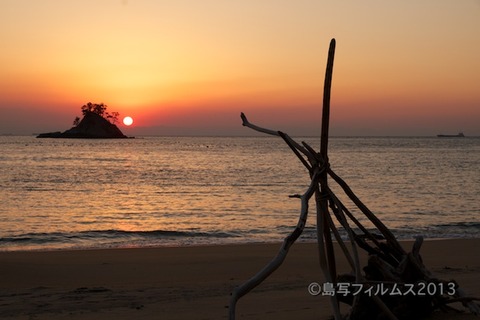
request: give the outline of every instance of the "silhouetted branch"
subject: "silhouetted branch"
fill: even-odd
[[[309,199],[315,196],[317,226],[316,230],[319,263],[326,282],[335,285],[339,279],[346,279],[357,284],[362,284],[371,289],[375,284],[409,284],[429,282],[435,284],[446,284],[443,280],[435,279],[423,264],[420,254],[420,250],[423,240],[422,236],[416,239],[411,252],[407,253],[402,247],[393,234],[355,194],[344,180],[331,169],[328,158],[328,147],[330,100],[334,55],[336,43],[334,38],[330,44],[325,77],[320,152],[318,153],[306,143],[299,144],[285,133],[260,127],[249,122],[245,114],[241,113],[242,124],[256,131],[281,137],[308,170],[311,180],[307,191],[302,195],[289,196],[302,199],[299,219],[296,228],[284,240],[279,252],[262,270],[242,285],[234,289],[230,302],[229,313],[230,320],[235,319],[235,310],[237,301],[257,286],[275,271],[284,261],[291,246],[303,232],[307,220]],[[421,312],[430,312],[434,306],[442,306],[446,308],[448,303],[461,302],[474,314],[480,314],[480,306],[473,301],[477,298],[468,297],[455,283],[454,298],[446,298],[441,294],[409,299],[400,296],[384,298],[375,294],[371,295],[363,294],[339,298],[336,294],[329,297],[335,320],[343,319],[340,313],[339,300],[351,305],[349,320],[375,319],[381,317],[393,320],[416,317]],[[328,176],[341,187],[346,195],[368,220],[373,223],[380,236],[366,229],[362,224],[328,186]],[[355,275],[338,275],[332,237],[332,232]],[[351,244],[351,252],[343,241],[330,213],[331,211],[340,225],[346,232]],[[369,254],[368,265],[361,269],[358,248],[365,250]],[[349,218],[363,234],[357,234],[348,223]]]
[[[300,197],[301,201],[301,210],[297,225],[290,235],[285,238],[281,247],[275,258],[259,272],[254,276],[242,285],[234,289],[230,302],[229,311],[229,320],[235,320],[235,308],[238,300],[257,286],[273,273],[281,265],[285,259],[291,246],[298,238],[302,233],[306,224],[308,213],[308,203],[315,191],[318,185],[318,174],[315,173],[312,178],[310,186],[304,194]]]

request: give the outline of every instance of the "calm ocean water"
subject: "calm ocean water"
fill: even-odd
[[[157,137],[121,140],[84,140],[38,139],[31,137],[0,137],[1,152],[0,157],[0,250],[13,250],[169,246],[281,241],[296,225],[300,207],[300,200],[288,198],[290,194],[304,193],[309,183],[308,173],[281,139],[272,137],[192,137]],[[400,238],[412,238],[420,233],[429,238],[480,237],[480,138],[443,139],[433,138],[330,138],[330,158],[332,169],[343,178],[372,211]],[[312,209],[302,241],[314,240],[315,217]],[[320,142],[312,138],[304,138],[317,149]]]

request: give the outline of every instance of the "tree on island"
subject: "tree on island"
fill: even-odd
[[[93,139],[108,139],[127,138],[115,124],[118,121],[119,113],[115,112],[109,113],[105,104],[101,103],[98,104],[89,102],[81,107],[81,109],[83,116],[81,120],[80,117],[76,117],[73,122],[73,127],[63,132],[58,131],[54,132],[42,133],[37,136],[39,138],[70,138]]]
[[[95,113],[96,114],[108,120],[110,123],[115,124],[118,122],[119,113],[118,112],[114,112],[110,113],[106,111],[108,106],[107,105],[103,103],[98,103],[100,104],[94,103],[88,102],[88,103],[82,106],[81,108],[83,116],[84,116],[89,112]],[[81,119],[77,116],[74,120],[73,125],[77,127]]]

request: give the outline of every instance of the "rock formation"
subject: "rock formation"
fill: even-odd
[[[37,138],[81,138],[104,139],[127,138],[115,124],[113,124],[101,116],[93,112],[86,112],[83,118],[78,125],[73,127],[70,129],[63,132],[57,132],[43,133],[38,135]]]

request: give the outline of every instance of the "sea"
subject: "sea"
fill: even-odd
[[[295,228],[300,212],[300,200],[289,195],[304,194],[310,182],[308,172],[281,138],[266,136],[244,137],[139,137],[135,139],[103,140],[61,139],[37,139],[33,136],[0,136],[0,251],[49,250],[219,245],[228,244],[280,242]],[[329,144],[330,167],[346,181],[354,192],[399,239],[412,239],[420,234],[427,239],[480,237],[480,138],[394,137],[331,137]],[[298,242],[315,242],[315,207],[312,199],[306,228]],[[347,199],[340,188],[330,179],[329,184],[336,194],[350,207],[353,214],[369,228],[374,229],[363,216]],[[318,151],[319,138],[301,137],[294,140],[305,141]]]

